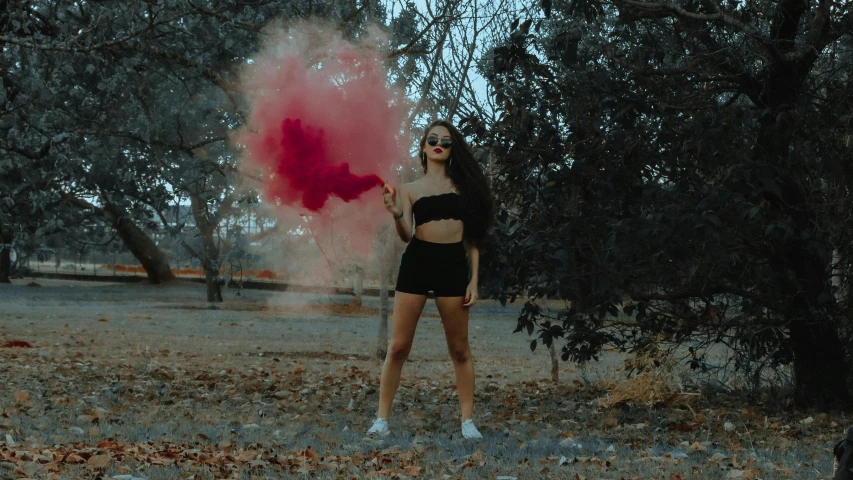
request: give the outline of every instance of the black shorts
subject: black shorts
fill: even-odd
[[[436,297],[465,297],[468,283],[468,266],[466,250],[462,242],[445,244],[429,242],[413,237],[403,254],[400,267],[395,290],[399,292],[423,295],[427,295],[428,291],[433,291]]]

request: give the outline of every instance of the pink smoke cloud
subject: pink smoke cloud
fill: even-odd
[[[250,114],[235,139],[243,148],[243,170],[260,170],[265,200],[279,206],[278,211],[284,217],[296,213],[310,218],[312,232],[324,238],[332,235],[345,238],[350,247],[363,253],[368,251],[379,224],[388,220],[381,199],[381,178],[396,179],[397,166],[409,155],[400,140],[406,118],[406,102],[404,94],[389,85],[382,52],[388,41],[378,29],[371,29],[355,43],[344,40],[334,28],[303,22],[274,35],[243,72],[241,88],[248,98]]]

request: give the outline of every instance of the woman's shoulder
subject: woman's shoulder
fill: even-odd
[[[407,194],[415,198],[419,197],[422,190],[422,184],[420,180],[409,182],[401,185],[400,189]]]
[[[418,179],[401,185],[403,186],[401,187],[405,187],[409,190],[418,189],[423,185],[423,179]]]

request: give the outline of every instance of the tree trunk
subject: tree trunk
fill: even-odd
[[[791,309],[785,313],[789,323],[789,343],[794,359],[795,399],[802,406],[826,406],[849,403],[851,399],[846,383],[847,369],[837,321],[833,314],[834,300],[827,261],[820,256],[814,246],[801,239],[812,237],[813,228],[810,207],[797,178],[776,177],[763,193],[779,208],[782,215],[790,218],[793,231],[788,240],[769,253],[770,260],[776,268],[776,281],[781,292],[787,292],[791,299]],[[780,171],[788,161],[789,149],[792,139],[790,120],[782,107],[770,110],[772,118],[762,118],[757,147],[760,159],[768,164],[780,166]]]
[[[220,282],[219,271],[219,249],[217,245],[213,234],[216,225],[210,221],[205,203],[196,195],[190,195],[192,212],[201,237],[202,245],[202,251],[197,254],[200,259],[205,275],[207,301],[211,307],[223,301]]]
[[[851,396],[847,388],[846,379],[848,371],[839,330],[838,309],[833,295],[828,262],[818,254],[817,248],[802,239],[812,237],[812,214],[796,178],[782,178],[780,185],[781,198],[773,196],[773,201],[791,220],[793,232],[789,239],[770,252],[768,258],[776,272],[774,278],[780,292],[785,293],[791,300],[789,309],[781,314],[787,318],[789,330],[789,346],[793,354],[795,393],[796,402],[804,406],[828,406],[851,403]]]
[[[831,263],[833,267],[831,274],[831,279],[830,283],[832,287],[833,295],[836,302],[844,302],[847,297],[845,289],[846,285],[845,278],[847,277],[846,272],[847,271],[845,259],[842,254],[838,249],[832,249],[832,259]]]
[[[851,397],[846,384],[847,366],[840,334],[830,276],[831,272],[827,259],[822,258],[817,247],[802,239],[813,237],[812,212],[798,178],[787,176],[779,176],[766,182],[764,194],[779,209],[781,216],[790,218],[793,232],[786,241],[767,253],[768,257],[777,272],[775,278],[780,292],[787,292],[791,301],[790,310],[784,313],[789,323],[789,345],[794,357],[795,400],[802,406],[827,406],[851,403]],[[770,110],[770,116],[762,119],[757,148],[759,160],[763,163],[779,166],[781,171],[789,160],[789,147],[792,141],[792,121],[782,107]]]
[[[388,342],[388,328],[389,298],[388,291],[389,285],[387,273],[380,273],[380,314],[376,354],[378,360],[384,360],[387,354]]]
[[[206,295],[207,301],[211,307],[215,307],[215,304],[223,302],[223,299],[221,291],[221,286],[219,282],[219,278],[218,271],[207,268],[205,268]]]
[[[205,252],[202,263],[205,274],[206,290],[207,302],[212,305],[223,301],[221,289],[219,273],[218,250],[216,247],[212,232],[212,228],[206,228],[207,232],[202,232],[203,249]]]
[[[106,218],[110,221],[125,245],[146,271],[150,283],[155,284],[175,279],[166,256],[156,245],[149,235],[137,226],[127,213],[120,206],[104,201],[103,212]]]
[[[0,283],[11,283],[10,277],[11,263],[11,246],[13,239],[13,230],[11,225],[8,224],[4,225],[0,225]]]
[[[389,229],[380,233],[379,238],[379,251],[377,257],[379,273],[380,307],[380,313],[377,348],[377,359],[384,360],[386,356],[389,341],[388,336],[388,319],[390,307],[389,294],[391,275],[395,257],[394,252],[394,240],[393,235],[397,233]]]
[[[847,369],[835,311],[835,304],[831,289],[828,260],[821,257],[817,246],[802,239],[815,237],[811,207],[800,183],[807,180],[798,177],[778,175],[763,179],[762,193],[779,210],[781,218],[790,217],[793,231],[787,240],[768,254],[776,269],[776,282],[781,292],[786,292],[791,298],[790,311],[784,312],[789,323],[789,344],[794,357],[795,398],[802,405],[830,405],[850,402],[851,398],[846,386]],[[780,56],[771,63],[761,85],[760,100],[763,108],[754,150],[756,163],[776,167],[778,173],[789,171],[792,160],[791,149],[798,118],[796,109],[809,73],[818,55],[818,50],[811,51],[804,57],[793,60],[780,57],[796,48],[798,35],[802,36],[799,26],[808,8],[808,1],[779,2],[770,27],[770,35]]]
[[[795,396],[798,403],[808,406],[817,405],[827,407],[852,401],[847,387],[847,372],[844,349],[838,330],[839,321],[830,313],[821,314],[814,311],[821,304],[834,304],[825,264],[819,256],[810,251],[805,243],[797,236],[786,257],[789,261],[789,268],[797,274],[796,291],[792,292],[792,310],[790,314],[790,346],[794,355]],[[797,225],[796,232],[798,236],[803,225]]]
[[[549,351],[551,360],[551,379],[554,384],[559,384],[559,358],[557,354],[555,346],[553,340],[549,347]]]
[[[812,318],[800,318],[792,320],[790,331],[792,348],[794,355],[795,398],[800,405],[828,407],[835,405],[850,403],[850,394],[847,388],[847,370],[841,342],[834,322],[825,320],[816,321]]]
[[[559,382],[559,357],[557,354],[553,338],[549,347],[549,351],[551,362],[551,378],[553,383],[558,384]],[[546,314],[551,314],[550,307],[548,297],[546,294],[541,301],[543,309]]]
[[[351,303],[354,306],[361,306],[363,303],[364,272],[364,271],[358,264],[354,273],[353,284],[353,289],[354,295],[353,299]]]

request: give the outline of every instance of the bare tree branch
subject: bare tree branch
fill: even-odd
[[[477,0],[474,0],[473,7],[474,14],[473,25],[473,37],[471,40],[467,53],[467,57],[460,73],[464,77],[458,80],[458,88],[448,111],[448,119],[452,119],[456,114],[459,107],[459,103],[465,83],[465,79],[470,76],[469,73],[473,59],[480,30],[478,30],[477,3]]]
[[[413,109],[406,123],[407,125],[411,125],[420,113],[422,108],[428,97],[434,81],[439,64],[443,55],[443,46],[451,27],[451,21],[446,21],[440,37],[436,44],[435,54],[432,61],[429,72],[422,86],[420,98]],[[453,3],[447,2],[441,16],[444,17],[450,9],[458,4],[458,1]]]
[[[406,45],[396,50],[392,51],[385,56],[389,59],[397,57],[406,54],[414,53],[410,49],[421,40],[429,31],[433,26],[443,20],[448,19],[444,16],[436,16]],[[416,53],[422,53],[421,51]]]

